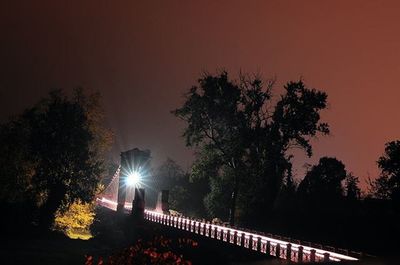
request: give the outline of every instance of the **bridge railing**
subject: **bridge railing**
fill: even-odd
[[[306,262],[350,261],[356,261],[361,257],[361,253],[353,252],[343,249],[336,249],[333,247],[310,243],[274,235],[236,227],[226,226],[216,224],[191,218],[178,216],[173,216],[149,210],[145,210],[144,214],[144,218],[151,221],[211,238],[240,246],[249,249],[295,262]],[[115,210],[118,203],[103,197],[96,200],[99,205]],[[130,202],[124,206],[128,212],[132,206]]]
[[[320,245],[316,246],[310,243],[306,243],[292,240],[283,237],[275,238],[271,234],[267,234],[240,228],[220,225],[185,217],[173,216],[149,210],[145,210],[144,216],[147,220],[190,232],[232,244],[263,253],[283,259],[289,260],[293,262],[314,262],[347,261],[355,261],[359,259],[348,255],[350,253],[340,253],[331,247],[324,247]]]

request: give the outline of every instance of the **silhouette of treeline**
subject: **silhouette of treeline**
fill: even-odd
[[[54,90],[34,106],[27,109],[21,114],[0,125],[0,208],[3,224],[2,229],[6,232],[14,233],[25,229],[29,230],[35,226],[46,230],[52,226],[57,211],[63,213],[74,201],[91,202],[98,186],[101,174],[104,169],[104,152],[109,148],[112,138],[110,131],[103,127],[103,114],[100,103],[100,97],[98,93],[85,93],[83,89],[75,89],[71,98],[64,95],[61,90]]]
[[[199,80],[197,86],[193,86],[185,96],[185,103],[172,113],[186,122],[186,126],[183,136],[188,146],[196,149],[196,159],[190,171],[185,173],[175,162],[169,159],[158,170],[153,181],[155,189],[170,189],[171,208],[185,214],[198,217],[217,218],[242,226],[291,237],[374,253],[389,253],[396,248],[386,239],[399,237],[400,141],[387,142],[385,152],[377,161],[382,174],[375,180],[370,182],[370,191],[362,196],[358,178],[346,170],[344,163],[333,157],[322,157],[317,164],[310,167],[299,183],[294,182],[292,174],[292,148],[299,148],[305,151],[308,156],[312,156],[312,147],[309,141],[318,134],[329,134],[329,124],[320,121],[320,112],[326,108],[328,96],[324,92],[306,87],[302,81],[286,83],[280,96],[273,96],[274,80],[263,81],[258,76],[240,75],[238,80],[231,81],[225,71],[216,75],[204,74]]]

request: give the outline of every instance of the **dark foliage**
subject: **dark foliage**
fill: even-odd
[[[262,221],[265,217],[258,215],[265,210],[272,209],[286,176],[291,175],[291,157],[287,151],[293,147],[299,147],[306,151],[308,155],[312,154],[310,139],[318,133],[326,134],[329,132],[327,123],[321,123],[319,112],[325,108],[327,95],[323,92],[307,88],[302,81],[290,82],[284,87],[285,92],[275,103],[272,96],[272,89],[274,82],[270,80],[265,83],[257,77],[240,76],[239,81],[230,81],[226,72],[222,72],[218,75],[205,75],[199,79],[199,85],[192,87],[186,96],[186,100],[182,107],[172,112],[178,117],[184,120],[187,124],[184,134],[187,146],[196,147],[199,155],[197,164],[204,164],[204,161],[210,161],[208,157],[212,157],[218,162],[212,163],[214,174],[207,177],[229,179],[232,184],[223,191],[229,194],[229,201],[219,201],[223,205],[228,205],[231,225],[237,215],[236,210],[240,211],[240,218],[242,222],[246,223],[256,220]],[[212,192],[219,192],[222,188],[211,188]],[[212,194],[208,197],[220,198],[219,194]],[[221,184],[221,181],[213,181],[212,184]],[[244,204],[238,204],[239,197]],[[250,208],[254,212],[247,212]],[[207,203],[216,209],[213,204]]]
[[[189,174],[184,172],[180,166],[172,159],[168,158],[165,162],[154,171],[147,186],[151,187],[148,192],[146,204],[151,207],[155,207],[158,192],[162,190],[169,190],[169,205],[170,209],[191,216],[200,218],[205,216],[205,209],[203,203],[203,199],[209,190],[208,184],[208,180],[204,179],[191,179]]]
[[[385,146],[385,151],[383,155],[379,158],[377,162],[378,166],[381,171],[380,176],[376,180],[371,182],[371,186],[373,195],[374,196],[381,199],[390,199],[396,204],[400,204],[400,140],[387,142]]]
[[[297,191],[298,195],[305,203],[311,207],[324,207],[333,205],[343,198],[344,192],[342,182],[346,177],[347,174],[343,163],[335,158],[327,157],[322,157],[317,165],[313,166],[310,171],[309,170],[300,184]]]
[[[41,227],[47,229],[52,225],[56,211],[65,209],[74,201],[78,199],[84,202],[90,202],[93,198],[101,174],[103,170],[103,154],[110,142],[110,133],[102,127],[102,114],[99,103],[99,94],[94,94],[86,96],[81,89],[76,89],[72,98],[68,98],[60,90],[52,91],[49,96],[41,101],[32,108],[28,109],[21,115],[2,125],[0,131],[0,146],[2,152],[9,155],[0,157],[1,183],[0,198],[4,203],[34,205],[37,210],[32,209],[32,221],[38,221]],[[37,220],[33,217],[38,216]]]

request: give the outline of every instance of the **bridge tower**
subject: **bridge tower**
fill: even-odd
[[[169,190],[161,190],[158,195],[157,199],[156,208],[155,210],[158,212],[165,214],[169,214],[169,201],[168,203],[169,197]]]
[[[124,213],[125,203],[127,199],[127,194],[131,194],[129,201],[132,201],[132,193],[131,190],[134,189],[135,193],[134,197],[135,205],[131,205],[133,210],[139,210],[144,209],[144,189],[140,189],[140,182],[135,184],[133,188],[128,185],[128,179],[130,175],[135,174],[143,176],[148,174],[150,166],[150,161],[151,159],[149,150],[142,150],[135,148],[121,153],[121,166],[119,182],[118,189],[118,197],[117,212]]]

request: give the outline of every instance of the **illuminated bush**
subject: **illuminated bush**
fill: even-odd
[[[94,205],[90,203],[84,203],[79,200],[70,205],[68,209],[63,213],[59,211],[57,212],[54,225],[56,229],[64,232],[68,237],[73,238],[88,239],[92,237],[89,229],[95,218]]]

